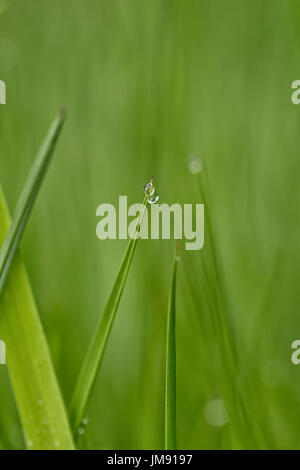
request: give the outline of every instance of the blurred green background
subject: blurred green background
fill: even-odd
[[[144,183],[154,175],[161,202],[206,203],[206,222],[210,220],[203,251],[183,251],[178,274],[177,307],[178,449],[261,448],[300,448],[298,433],[300,409],[300,368],[291,364],[291,341],[300,338],[300,248],[299,180],[300,108],[291,103],[291,82],[300,78],[300,3],[294,0],[11,0],[0,14],[0,78],[7,83],[7,105],[0,105],[0,178],[12,212],[36,151],[54,115],[63,104],[69,110],[66,126],[22,244],[22,250],[64,398],[68,404],[85,351],[106,301],[127,241],[99,241],[96,237],[96,207],[103,202],[117,203],[119,195],[128,195],[129,204],[142,201]],[[88,435],[95,449],[146,449],[163,448],[166,312],[174,241],[140,241],[88,411]],[[7,367],[0,366],[0,437],[7,448],[24,448],[22,432],[12,394]],[[219,340],[213,323],[216,318],[227,324],[226,343],[236,348],[237,366],[233,371],[227,363],[223,342]],[[205,169],[196,175],[191,170],[190,159],[200,162]]]

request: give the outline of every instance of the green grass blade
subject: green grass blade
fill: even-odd
[[[179,258],[177,252],[173,264],[170,289],[167,322],[167,333],[166,356],[166,373],[165,396],[165,450],[176,450],[176,311],[175,307],[176,293],[176,284],[177,266]]]
[[[100,320],[94,336],[90,344],[83,362],[74,391],[70,406],[69,413],[72,430],[76,432],[82,419],[99,369],[101,364],[112,326],[122,294],[133,257],[137,241],[137,238],[132,238],[128,243],[124,257],[116,278],[110,295],[103,314]],[[143,209],[140,214],[137,225],[141,225],[149,195],[146,195],[143,202]]]
[[[37,195],[55,148],[56,143],[63,125],[65,118],[65,114],[62,110],[52,124],[35,159],[29,175],[20,198],[8,233],[2,246],[0,253],[0,296],[2,291],[5,281],[8,272],[15,253],[25,228]]]
[[[0,3],[0,15],[4,13],[8,7],[9,6],[9,2],[5,0],[1,0]]]
[[[13,259],[0,300],[0,334],[6,345],[8,368],[27,446],[30,449],[73,449],[74,445],[64,405],[54,372],[45,336],[39,318],[29,282],[18,249]],[[2,191],[0,189],[0,244],[2,243],[10,227],[10,219]]]

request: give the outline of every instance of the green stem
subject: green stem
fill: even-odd
[[[176,279],[178,259],[177,252],[173,264],[170,290],[167,323],[167,337],[166,360],[166,374],[165,397],[165,450],[176,450],[176,312],[175,308],[176,292]]]
[[[111,330],[126,281],[138,238],[138,232],[135,237],[129,240],[124,257],[116,278],[110,295],[103,314],[100,320],[94,336],[92,339],[83,362],[75,388],[72,398],[69,410],[69,414],[72,428],[74,433],[76,433],[81,422],[99,370],[110,334]],[[142,209],[138,218],[136,228],[139,229],[142,223],[147,204],[150,194],[146,194],[143,202]]]

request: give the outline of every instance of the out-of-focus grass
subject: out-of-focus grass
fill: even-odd
[[[25,183],[16,209],[12,221],[11,226],[0,250],[0,297],[2,292],[6,279],[8,273],[15,254],[27,224],[35,201],[53,154],[57,140],[61,131],[65,117],[64,112],[61,112],[59,116],[54,121],[34,161],[29,175]]]
[[[177,412],[176,389],[176,288],[177,266],[179,259],[178,249],[176,253],[172,268],[171,281],[169,295],[167,322],[166,358],[166,370],[165,393],[165,450],[176,450],[176,446],[177,422],[176,418]]]
[[[300,77],[299,56],[300,31],[297,24],[300,6],[292,0],[229,0],[225,2],[214,0],[127,0],[72,0],[72,10],[67,0],[18,0],[0,16],[0,78],[7,82],[7,105],[0,107],[0,176],[10,207],[14,207],[32,156],[51,117],[62,102],[69,108],[69,118],[60,147],[23,243],[22,248],[64,396],[69,401],[84,353],[103,307],[127,241],[98,241],[95,234],[97,205],[102,202],[117,203],[119,194],[127,194],[132,204],[149,174],[156,174],[161,202],[201,202],[200,177],[189,172],[187,160],[199,153],[209,176],[206,211],[211,215],[228,302],[227,310],[238,355],[237,376],[231,378],[246,401],[248,441],[233,443],[235,417],[228,408],[228,421],[216,427],[206,409],[213,399],[226,399],[230,382],[211,318],[215,303],[216,281],[208,236],[201,252],[183,252],[177,292],[177,349],[178,447],[183,448],[227,448],[231,446],[282,448],[297,447],[300,371],[290,363],[290,345],[300,331],[299,303],[299,195],[297,177],[299,170],[299,109],[290,102],[290,83]],[[172,251],[169,241],[141,241],[119,310],[89,409],[88,433],[94,448],[159,448],[163,447],[165,322]],[[5,366],[0,367],[0,436],[5,445],[20,448],[23,444]]]
[[[9,370],[14,395],[19,412],[27,448],[33,450],[40,449],[74,449],[73,441],[68,419],[53,368],[46,339],[40,321],[24,266],[17,250],[48,167],[65,118],[63,112],[54,120],[36,156],[25,184],[12,220],[10,218],[5,199],[0,185],[0,237],[1,241],[0,260],[0,323],[1,337],[5,340],[4,351],[7,347]]]
[[[144,198],[141,211],[135,224],[135,228],[128,243],[123,260],[117,274],[106,305],[90,343],[81,368],[78,379],[75,384],[69,410],[71,426],[75,434],[80,432],[80,424],[83,420],[85,411],[92,392],[110,335],[119,304],[123,293],[139,236],[139,232],[147,209],[148,200],[150,196],[150,192],[146,192]]]
[[[0,301],[0,328],[7,350],[10,377],[23,428],[27,448],[31,450],[70,450],[74,449],[73,439],[66,412],[54,372],[46,339],[40,322],[28,279],[18,250],[14,255]],[[0,212],[1,226],[0,237],[2,243],[9,231],[10,219],[3,194],[0,187]],[[33,186],[37,184],[32,173],[29,183]],[[26,202],[27,212],[30,212],[30,202]],[[16,227],[13,219],[11,226]],[[23,203],[27,200],[23,195]]]

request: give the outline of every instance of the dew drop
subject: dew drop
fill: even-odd
[[[200,155],[197,154],[192,156],[188,159],[188,168],[190,173],[195,174],[199,174],[203,169],[203,163],[201,157],[200,159]]]
[[[83,427],[79,427],[78,432],[78,434],[82,435],[85,434],[85,429]]]
[[[145,194],[149,193],[150,195],[153,194],[153,184],[154,183],[151,182],[147,183],[144,187],[144,192]]]
[[[153,184],[153,178],[151,178],[149,183],[147,183],[144,187],[144,193],[149,195],[148,202],[150,204],[154,204],[158,201],[159,197],[159,196]]]
[[[204,409],[204,417],[208,424],[215,427],[221,427],[225,425],[229,420],[229,419],[225,406],[224,401],[221,399],[214,399],[207,402]]]
[[[155,204],[159,199],[159,195],[155,192],[148,200],[149,204]]]

